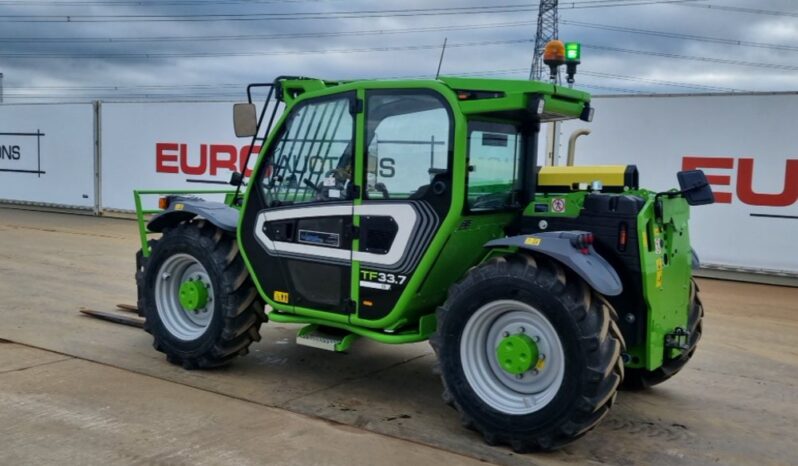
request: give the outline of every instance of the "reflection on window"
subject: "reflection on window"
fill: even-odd
[[[436,177],[446,176],[448,161],[450,122],[448,113],[439,99],[427,94],[393,93],[368,95],[366,108],[367,124],[367,197],[373,199],[417,199],[426,196]]]
[[[515,126],[508,124],[484,122],[470,122],[469,127],[469,169],[467,191],[467,206],[471,211],[504,209],[512,204],[514,191],[519,189],[518,182],[520,169],[521,143],[522,138]]]
[[[351,198],[352,154],[353,118],[349,111],[349,98],[341,98],[305,104],[294,110],[289,117],[279,138],[274,144],[269,157],[262,184],[270,204],[275,205],[314,201],[333,201]]]

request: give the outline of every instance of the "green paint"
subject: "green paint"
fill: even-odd
[[[535,196],[533,200],[525,209],[523,213],[524,216],[542,217],[564,217],[573,218],[578,217],[582,210],[585,198],[589,193],[588,191],[578,191],[574,192],[557,194],[539,194]]]
[[[524,334],[514,334],[503,338],[496,349],[496,357],[501,367],[510,374],[519,375],[530,370],[537,363],[539,354],[538,347],[536,343],[528,336]]]
[[[452,123],[451,204],[428,248],[407,282],[394,308],[385,317],[375,320],[363,319],[356,310],[353,314],[336,313],[275,302],[263,289],[270,276],[256,276],[242,240],[243,231],[239,224],[236,234],[243,259],[261,296],[274,309],[268,316],[276,322],[330,326],[385,343],[404,343],[424,340],[436,329],[434,310],[444,302],[448,289],[472,267],[492,258],[515,253],[515,248],[484,249],[483,245],[492,239],[503,237],[520,215],[538,218],[579,218],[588,191],[536,194],[524,210],[470,214],[465,208],[468,167],[468,123],[471,118],[516,121],[543,99],[542,122],[578,118],[591,99],[588,93],[540,82],[497,79],[442,77],[436,80],[394,80],[337,82],[309,79],[281,81],[282,96],[286,109],[263,144],[254,171],[259,172],[268,150],[293,107],[308,100],[352,91],[364,103],[367,90],[420,89],[437,93],[450,106]],[[648,308],[646,342],[628,349],[633,359],[629,366],[653,369],[661,365],[665,353],[664,336],[675,328],[686,326],[691,273],[690,266],[691,257],[687,223],[689,212],[683,198],[663,199],[662,218],[654,218],[654,194],[643,189],[623,193],[642,197],[647,201],[638,218],[644,302],[639,304]],[[142,209],[141,195],[225,193],[228,205],[237,204],[230,191],[134,191],[143,254],[149,255],[145,218],[160,211]],[[507,341],[520,350],[497,348],[497,357],[511,360],[506,370],[512,373],[531,368],[520,356],[529,353],[531,362],[536,347],[521,336]],[[355,155],[359,161],[354,168],[354,180],[363,180],[365,118],[362,112],[355,116]],[[377,274],[352,261],[350,296],[359,306],[360,279],[373,281]],[[492,179],[470,189],[474,192],[485,193],[501,192],[509,188],[506,180]],[[495,94],[492,98],[459,100],[457,90],[483,91]],[[241,210],[246,210],[257,183],[250,183],[243,194]],[[580,60],[580,44],[567,44],[568,60]],[[359,240],[354,238],[353,251],[360,250]],[[352,222],[357,226],[362,220],[356,215]],[[363,201],[355,198],[354,205]]]
[[[683,198],[659,199],[663,204],[663,214],[661,219],[655,218],[654,193],[648,193],[648,200],[638,219],[638,228],[647,239],[640,242],[640,255],[643,278],[643,293],[648,307],[647,332],[646,343],[638,348],[633,348],[634,352],[639,358],[639,365],[651,371],[661,366],[665,353],[665,335],[671,332],[677,327],[687,328],[687,323],[690,304],[689,300],[692,274],[691,264],[692,258],[688,227],[689,207]],[[677,354],[679,350],[672,350],[671,357]]]
[[[199,280],[187,280],[180,285],[179,292],[179,302],[184,309],[191,311],[195,311],[204,308],[208,302],[208,291],[204,283]]]
[[[342,329],[378,342],[389,344],[400,344],[418,342],[428,339],[431,332],[429,330],[429,319],[424,327],[412,328],[399,332],[382,332],[371,329],[330,320],[326,318],[330,313],[321,318],[316,318],[273,311],[268,314],[270,321],[281,323],[296,324],[314,324]]]

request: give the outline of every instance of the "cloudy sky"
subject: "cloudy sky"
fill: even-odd
[[[270,80],[277,75],[305,75],[334,79],[434,76],[443,39],[449,40],[441,74],[477,74],[527,78],[532,52],[538,1],[424,0],[91,0],[0,0],[0,63],[6,102],[117,100],[161,98],[241,100],[245,83]],[[699,0],[674,3],[669,0],[560,0],[560,38],[584,43],[583,57],[577,84],[596,94],[756,91],[798,91],[798,0]]]

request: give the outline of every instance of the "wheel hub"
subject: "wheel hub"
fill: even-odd
[[[496,356],[502,369],[513,375],[520,375],[530,370],[537,363],[539,355],[538,347],[534,340],[525,334],[516,334],[503,337],[496,349]]]
[[[184,281],[180,286],[179,291],[179,300],[182,307],[189,311],[196,311],[205,308],[208,302],[208,290],[204,283],[198,279]]]

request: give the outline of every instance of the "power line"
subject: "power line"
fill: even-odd
[[[195,52],[133,53],[105,53],[79,54],[57,53],[6,53],[0,52],[0,58],[36,59],[68,58],[73,59],[104,59],[115,58],[138,59],[177,58],[237,57],[296,55],[323,54],[338,54],[380,52],[425,50],[440,48],[439,44],[429,44],[427,45],[390,46],[365,48],[335,49],[303,50],[265,51],[241,52]],[[529,38],[519,39],[471,42],[448,44],[448,48],[474,47],[528,43],[533,41]]]
[[[748,92],[750,91],[740,89],[724,87],[688,83],[655,79],[640,77],[590,71],[582,69],[578,74],[596,77],[638,82],[675,87],[693,89],[699,89],[711,91],[732,92]]]
[[[478,14],[516,13],[537,11],[539,7],[520,4],[506,5],[412,9],[338,11],[303,13],[261,13],[215,14],[164,15],[0,15],[0,22],[41,23],[136,22],[196,22],[219,21],[289,21],[312,20],[348,19],[383,17],[407,17]],[[619,7],[691,2],[696,0],[585,0],[580,2],[572,2],[564,8],[573,9]]]
[[[38,0],[0,0],[0,6],[29,6],[34,7],[38,6],[55,7],[86,6],[185,6],[214,6],[228,4],[281,4],[304,3],[321,3],[341,0],[214,0],[210,1],[192,0],[127,0],[117,1],[103,0],[99,1],[77,0],[60,1]]]
[[[767,15],[785,17],[783,16],[798,17],[798,12],[779,11],[762,9],[728,6],[705,4],[684,4],[684,6],[699,8],[703,8],[713,10],[762,15]]]
[[[619,48],[606,46],[587,44],[583,44],[582,47],[591,49],[653,56],[676,59],[705,62],[751,67],[774,69],[793,71],[798,71],[798,66],[773,63],[750,62],[746,61],[697,56],[692,56],[661,52]]]
[[[245,35],[223,35],[140,37],[84,37],[80,38],[60,37],[43,38],[39,37],[0,37],[0,43],[118,43],[153,42],[175,42],[261,40],[295,39],[302,38],[319,38],[368,35],[380,35],[448,31],[483,29],[506,28],[535,24],[535,21],[518,21],[512,22],[421,27],[411,28],[380,29],[364,30],[275,34],[261,35],[257,34]]]
[[[95,91],[144,91],[148,90],[153,91],[161,90],[166,91],[180,89],[195,90],[245,89],[247,83],[219,83],[217,84],[184,84],[162,85],[106,85],[84,86],[15,86],[8,88],[18,92],[14,95],[40,95],[38,94],[25,94],[17,91],[55,90],[84,92]],[[583,75],[608,79],[613,79],[653,84],[664,86],[727,92],[751,92],[747,90],[674,81],[661,80],[642,77],[598,72],[582,69],[578,75]],[[457,76],[521,75],[526,72],[526,68],[511,68],[509,69],[500,69],[454,73],[452,74]],[[429,74],[423,75],[414,75],[392,76],[387,79],[406,79],[429,78]],[[576,87],[583,86],[581,82]]]
[[[798,51],[798,46],[794,46],[781,44],[765,43],[705,36],[661,31],[650,30],[626,27],[567,20],[560,20],[562,24],[573,26],[603,30],[652,36],[679,39],[731,45],[790,51]]]

